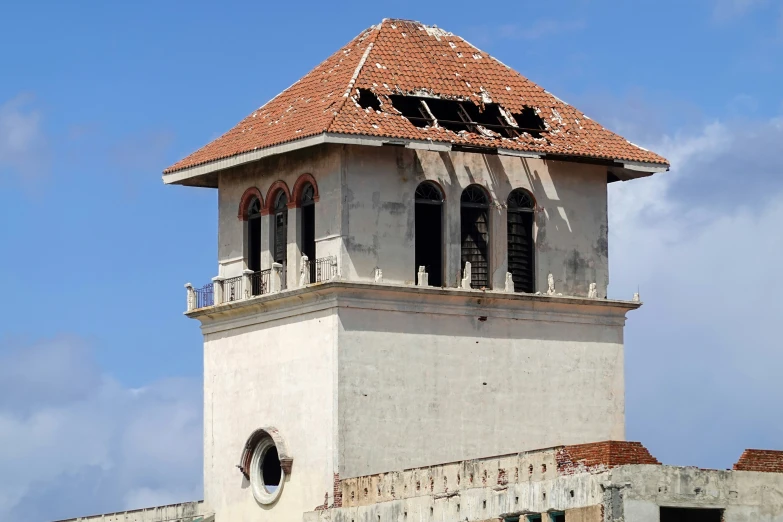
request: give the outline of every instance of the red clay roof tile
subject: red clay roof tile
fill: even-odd
[[[458,145],[487,146],[553,155],[644,162],[669,165],[665,158],[633,144],[608,130],[497,60],[453,34],[412,21],[387,19],[366,30],[287,89],[248,116],[227,133],[166,169],[165,174],[221,159],[323,133],[347,134],[452,143]],[[515,138],[504,137],[494,133],[456,132],[437,126],[417,127],[393,108],[388,95],[413,94],[471,101],[480,107],[485,103],[497,103],[510,113],[521,113],[525,107],[533,107],[547,126],[538,139],[526,132]],[[358,89],[368,89],[382,102],[380,111],[362,108],[358,102]]]

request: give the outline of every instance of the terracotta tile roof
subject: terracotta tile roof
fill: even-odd
[[[169,173],[209,162],[323,133],[358,135],[450,143],[454,145],[496,147],[520,151],[570,156],[655,163],[668,166],[667,160],[618,136],[502,63],[453,34],[412,21],[386,19],[376,26],[370,27],[287,89],[248,116],[227,133],[165,170]],[[519,114],[532,107],[543,121],[544,129],[539,133],[522,133],[515,137],[504,136],[486,129],[456,132],[439,125],[416,126],[393,107],[389,95],[411,95],[472,102],[481,110],[488,104],[499,104],[507,114]],[[380,110],[359,105],[360,89],[371,91],[380,103]]]

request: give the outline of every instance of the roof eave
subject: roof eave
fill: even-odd
[[[323,132],[319,134],[276,145],[242,153],[163,174],[163,183],[168,184],[217,188],[216,172],[271,156],[285,153],[327,143],[334,144],[345,144],[369,146],[399,146],[411,149],[444,152],[460,150],[528,158],[542,158],[547,157],[554,160],[592,163],[598,161],[607,164],[611,173],[619,180],[625,180],[638,178],[669,170],[668,164],[623,160],[601,159],[584,156],[562,157],[557,154],[493,147],[480,148],[446,142],[404,139],[398,138]]]

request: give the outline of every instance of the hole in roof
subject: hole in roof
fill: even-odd
[[[390,95],[389,97],[392,103],[392,106],[414,125],[420,128],[424,128],[433,123],[431,118],[422,104],[420,98],[416,97],[400,95]]]
[[[520,129],[513,126],[504,118],[502,108],[497,104],[492,103],[484,104],[482,108],[469,101],[448,100],[439,98],[426,98],[414,96],[398,95],[391,95],[390,98],[395,109],[415,125],[420,128],[437,123],[438,126],[456,133],[463,132],[469,132],[477,134],[492,135],[486,131],[508,138],[513,138],[520,135]],[[521,113],[531,130],[526,132],[537,132],[536,137],[540,137],[540,130],[544,130],[543,120],[531,108],[532,114]]]
[[[544,131],[546,127],[543,120],[532,107],[524,107],[521,113],[513,113],[512,115],[519,127],[519,131],[527,132],[535,138],[541,138],[541,131]]]
[[[357,101],[360,106],[364,109],[370,108],[377,111],[381,109],[381,103],[377,96],[372,92],[368,89],[358,88],[358,97]]]

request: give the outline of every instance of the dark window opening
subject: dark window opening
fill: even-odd
[[[253,198],[250,203],[247,213],[247,239],[248,243],[247,256],[247,268],[255,272],[260,271],[261,255],[261,213],[260,215],[261,206],[260,202],[257,198]]]
[[[461,199],[461,264],[464,270],[466,261],[471,263],[471,288],[489,288],[489,260],[488,255],[489,233],[489,201],[483,189],[475,185],[470,185],[463,191]]]
[[[538,514],[533,514],[535,515],[530,515],[526,516],[527,522],[542,522],[542,515]]]
[[[535,204],[532,197],[526,190],[516,189],[509,195],[507,203],[507,252],[508,270],[512,275],[515,292],[535,293],[535,272],[534,268],[535,248],[533,237],[534,210]]]
[[[443,195],[435,184],[427,182],[423,182],[417,187],[415,195],[415,266],[414,279],[420,266],[424,266],[428,276],[429,286],[442,287],[442,227]]]
[[[357,101],[361,107],[365,109],[370,108],[374,110],[381,110],[381,103],[378,97],[371,91],[367,89],[358,89],[358,97]]]
[[[565,513],[561,512],[554,512],[550,513],[550,518],[551,522],[565,522],[566,518]]]
[[[528,133],[535,138],[541,138],[541,132],[546,129],[543,119],[539,116],[534,108],[530,107],[524,107],[523,112],[511,114],[517,123],[519,130]]]
[[[274,238],[273,261],[285,265],[287,258],[287,216],[288,218],[287,205],[288,201],[286,195],[283,191],[279,191],[274,202]]]
[[[686,508],[660,507],[660,522],[721,522],[723,517],[723,509]]]
[[[260,465],[264,485],[273,487],[280,485],[281,475],[281,468],[277,448],[273,446],[267,450]]]
[[[394,108],[398,111],[414,125],[419,128],[423,128],[433,124],[433,120],[421,102],[421,98],[411,96],[397,95],[390,95],[389,97]]]
[[[302,253],[309,258],[310,281],[314,283],[316,266],[315,259],[316,252],[315,237],[315,213],[314,190],[313,186],[308,183],[303,190],[300,202],[302,222]]]

